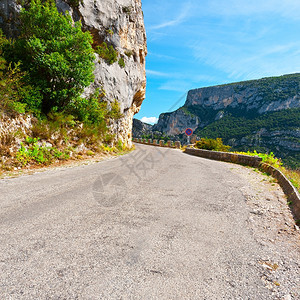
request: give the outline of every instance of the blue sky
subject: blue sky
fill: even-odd
[[[300,72],[300,0],[189,0],[185,1],[172,0],[168,1],[148,0],[142,0],[148,43],[148,55],[146,59],[147,81],[147,87],[146,98],[142,105],[141,111],[135,117],[149,122],[158,118],[160,113],[175,110],[184,104],[188,90],[201,87],[271,76]]]

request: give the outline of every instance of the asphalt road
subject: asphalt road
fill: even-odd
[[[273,238],[266,238],[266,243],[262,241],[264,232],[259,235],[261,214],[252,208],[246,193],[258,194],[250,181],[242,173],[255,172],[240,166],[193,157],[176,150],[137,145],[137,150],[125,156],[85,166],[70,168],[62,168],[0,181],[0,299],[296,299],[299,282],[295,276],[299,270],[298,252],[285,239],[276,244]],[[284,272],[280,284],[268,278],[277,270],[277,264],[270,267],[273,253],[279,261],[282,254],[289,257],[288,265],[284,268],[277,262]],[[264,192],[259,198],[266,201]]]

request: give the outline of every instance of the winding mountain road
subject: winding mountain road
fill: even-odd
[[[300,253],[299,234],[280,188],[272,179],[249,168],[222,162],[212,161],[187,155],[178,150],[137,145],[135,151],[122,157],[84,166],[69,168],[59,168],[17,178],[0,180],[0,299],[261,299],[300,299]]]

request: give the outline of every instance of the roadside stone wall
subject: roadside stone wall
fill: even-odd
[[[262,158],[238,154],[225,152],[210,151],[210,150],[197,149],[187,148],[184,152],[188,154],[197,156],[214,160],[229,162],[245,165],[253,167],[259,167],[259,166],[262,161]]]
[[[174,141],[168,141],[166,144],[164,140],[161,140],[159,141],[155,139],[153,141],[150,139],[135,138],[132,140],[136,143],[144,144],[149,145],[161,147],[165,147],[172,148],[180,149],[181,147],[181,143],[178,141],[172,142]]]

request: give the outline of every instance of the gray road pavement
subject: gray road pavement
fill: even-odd
[[[186,155],[177,150],[157,148],[149,146],[137,145],[137,150],[123,157],[86,166],[56,169],[17,178],[0,180],[0,299],[298,299],[300,288],[297,276],[299,272],[299,245],[295,246],[295,240],[300,236],[293,230],[293,221],[287,209],[276,213],[286,200],[278,187],[268,182],[263,182],[263,176],[243,167]],[[279,236],[277,225],[288,227]],[[268,230],[269,222],[278,217],[277,223]],[[255,202],[256,197],[262,201],[261,207]],[[275,206],[273,218],[267,219]],[[264,210],[265,201],[272,204]]]

